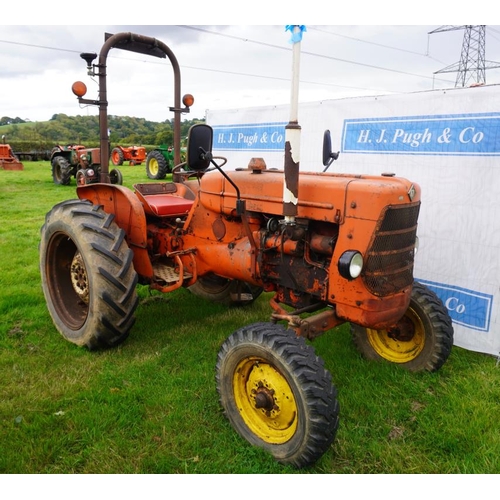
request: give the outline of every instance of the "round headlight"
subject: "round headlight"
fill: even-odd
[[[338,267],[340,275],[346,279],[351,280],[357,278],[361,274],[363,267],[363,258],[360,252],[356,251],[346,251],[341,256],[338,263]]]

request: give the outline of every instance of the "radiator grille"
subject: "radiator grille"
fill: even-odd
[[[368,253],[366,265],[363,274],[363,278],[368,289],[377,296],[386,296],[400,291],[413,283],[414,248],[417,229],[417,225],[420,203],[417,204],[389,207],[385,211],[378,226],[378,230]]]

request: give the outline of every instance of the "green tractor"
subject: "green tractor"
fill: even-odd
[[[147,153],[146,159],[146,172],[149,179],[157,180],[164,179],[168,173],[171,173],[174,166],[174,150],[172,146],[161,145]],[[185,153],[185,148],[181,148],[181,161],[184,161]]]

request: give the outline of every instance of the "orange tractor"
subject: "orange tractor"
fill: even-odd
[[[133,146],[127,147],[117,146],[112,149],[111,154],[111,161],[114,166],[118,166],[123,165],[124,161],[128,161],[130,166],[137,165],[141,165],[145,161],[146,157],[146,148],[141,146]]]
[[[4,170],[24,170],[24,165],[20,161],[16,154],[13,151],[9,144],[2,143],[0,146],[0,168]]]
[[[230,304],[250,304],[266,291],[270,296],[270,318],[236,329],[220,347],[215,368],[217,389],[223,412],[237,432],[251,444],[265,449],[280,462],[302,467],[312,464],[332,445],[339,423],[339,403],[331,375],[309,341],[348,322],[356,345],[366,358],[396,363],[411,371],[437,371],[449,356],[453,342],[453,327],[446,308],[432,291],[412,279],[420,201],[420,187],[408,180],[391,175],[373,176],[300,171],[296,156],[299,125],[291,119],[286,128],[284,169],[268,169],[263,158],[252,158],[244,168],[225,172],[226,159],[212,154],[213,129],[207,124],[195,124],[189,132],[185,162],[176,161],[172,182],[136,184],[133,190],[108,182],[105,163],[100,167],[101,182],[77,186],[77,198],[59,203],[50,210],[41,231],[40,266],[44,295],[56,329],[71,343],[93,349],[120,345],[132,331],[138,304],[137,283],[168,294],[183,287],[208,300]],[[100,76],[101,111],[107,104],[105,92],[106,56],[112,46],[171,59],[175,82],[174,131],[193,96],[186,97],[181,108],[179,67],[171,50],[158,39],[128,33],[109,35],[94,67]],[[324,135],[323,160],[325,171],[335,158],[328,130]],[[83,98],[83,85],[74,85],[80,103],[93,102]],[[177,127],[173,152],[180,153],[180,135]],[[102,112],[101,125],[106,130],[106,112]],[[91,68],[92,54],[82,54]],[[110,146],[104,140],[101,151]]]

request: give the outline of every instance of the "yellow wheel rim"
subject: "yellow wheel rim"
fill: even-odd
[[[254,357],[249,357],[239,363],[233,377],[234,400],[243,420],[251,432],[263,441],[272,444],[282,444],[291,439],[296,432],[298,416],[296,401],[290,386],[285,378],[277,369],[262,358]]]
[[[388,330],[381,330],[367,329],[368,340],[378,355],[387,360],[394,363],[406,363],[415,359],[423,350],[425,343],[425,328],[420,318],[411,307],[409,308],[404,317],[400,320],[395,328]]]
[[[154,158],[151,158],[148,167],[152,175],[157,175],[159,170],[159,165],[158,161]]]

